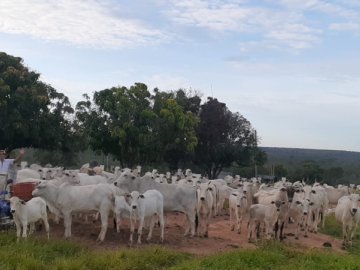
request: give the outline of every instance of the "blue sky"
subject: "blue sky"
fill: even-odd
[[[137,82],[144,82],[151,89],[157,87],[164,91],[184,88],[202,92],[205,101],[207,96],[213,96],[226,103],[230,110],[244,115],[258,132],[261,146],[308,148],[360,151],[360,0],[214,0],[210,1],[192,0],[104,0],[100,1],[92,0],[0,0],[0,51],[23,58],[26,65],[42,74],[41,79],[68,96],[73,104],[82,99],[82,93],[91,93],[113,86],[130,86]]]

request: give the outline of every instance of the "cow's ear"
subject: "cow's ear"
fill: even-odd
[[[142,194],[138,196],[141,198],[144,199],[146,197]]]
[[[20,200],[20,203],[24,205],[27,203],[23,200]]]

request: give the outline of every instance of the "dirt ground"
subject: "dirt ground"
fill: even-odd
[[[188,237],[183,237],[185,217],[182,213],[175,214],[167,214],[166,218],[165,235],[165,240],[162,245],[168,248],[197,255],[209,255],[224,251],[228,251],[240,249],[255,249],[256,245],[247,241],[247,220],[243,221],[241,235],[235,232],[230,230],[229,215],[218,216],[212,219],[209,229],[209,238],[204,238],[196,237],[192,238]],[[100,221],[85,223],[79,221],[73,220],[72,229],[72,237],[70,241],[83,244],[95,249],[116,249],[128,247],[129,233],[129,226],[124,222],[120,233],[116,233],[113,227],[112,220],[109,219],[109,227],[104,243],[95,242],[100,231]],[[283,242],[288,243],[294,248],[299,249],[326,249],[322,245],[326,242],[331,243],[332,247],[326,248],[338,253],[344,253],[345,251],[341,249],[341,240],[319,233],[316,234],[310,233],[307,239],[301,234],[298,241],[291,234],[294,233],[294,225],[290,224],[284,231],[289,234]],[[64,231],[64,227],[62,223],[58,224],[50,221],[50,238],[63,238]],[[152,244],[159,244],[159,227],[154,229],[153,237],[149,244],[145,242],[147,231],[146,229],[143,234],[143,242],[141,246],[135,245],[131,248],[138,248],[147,247]],[[35,233],[40,235],[45,233],[41,231]],[[135,243],[138,236],[134,236]]]

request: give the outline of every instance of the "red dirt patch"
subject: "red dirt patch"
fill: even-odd
[[[217,217],[212,220],[209,229],[209,238],[189,237],[183,237],[185,219],[183,214],[168,214],[166,218],[165,235],[165,240],[162,245],[168,248],[197,255],[209,255],[224,251],[230,251],[240,249],[255,249],[256,245],[247,241],[247,220],[243,221],[241,234],[238,234],[234,231],[230,231],[229,217],[226,215]],[[72,228],[72,236],[71,241],[83,244],[91,248],[100,249],[115,249],[128,247],[129,233],[129,226],[125,221],[123,225],[120,233],[116,233],[113,228],[112,221],[109,220],[109,228],[104,243],[100,244],[96,242],[97,237],[100,231],[100,222],[91,223],[85,224],[78,221],[73,221]],[[316,234],[309,233],[309,237],[305,238],[301,234],[299,240],[295,240],[293,236],[289,236],[283,241],[294,248],[303,250],[306,249],[325,249],[323,246],[324,242],[329,242],[332,246],[330,250],[340,253],[346,253],[341,248],[341,240],[320,233]],[[56,224],[50,221],[50,238],[63,238],[64,231],[64,227],[62,223]],[[149,244],[145,242],[147,231],[146,229],[143,234],[143,243],[141,246],[135,245],[133,247],[146,247],[150,245],[159,243],[159,228],[155,228],[152,239]],[[284,229],[285,233],[290,233],[294,232],[294,225],[290,223],[289,227]],[[35,233],[42,235],[44,231]],[[138,237],[134,236],[134,243]]]

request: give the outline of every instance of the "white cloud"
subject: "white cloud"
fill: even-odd
[[[270,8],[265,6],[261,7],[254,5],[252,6],[244,1],[224,0],[202,1],[204,0],[193,0],[191,1],[173,1],[169,8],[168,16],[174,23],[203,28],[222,33],[231,31],[254,34],[260,34],[262,37],[262,41],[268,44],[272,43],[275,46],[289,47],[298,50],[312,47],[319,42],[319,35],[321,35],[321,30],[306,24],[303,14],[282,9],[278,9]]]
[[[87,1],[75,0],[34,0],[30,1],[24,0],[2,0],[0,3],[0,32],[14,34],[25,34],[40,39],[62,41],[81,46],[107,48],[115,48],[159,42],[163,42],[167,37],[159,31],[146,26],[140,21],[119,18],[112,14],[111,3],[104,1],[99,1],[91,0]]]
[[[360,23],[353,23],[349,22],[347,23],[334,23],[329,26],[329,27],[331,30],[342,31],[350,31],[359,32],[360,34]]]

